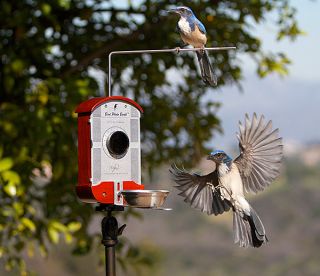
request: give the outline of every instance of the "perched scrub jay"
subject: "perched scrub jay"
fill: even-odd
[[[204,48],[207,41],[206,30],[204,26],[196,17],[191,9],[187,7],[178,7],[167,11],[178,14],[180,18],[177,25],[179,32],[184,43],[188,45],[191,45],[196,48]],[[217,85],[217,78],[213,71],[213,69],[209,59],[207,51],[203,50],[196,52],[200,67],[201,71],[202,78],[205,83],[209,85]]]
[[[185,198],[184,201],[188,203],[193,207],[207,213],[217,215],[232,209],[233,215],[234,242],[239,244],[240,247],[249,247],[247,246],[259,247],[268,241],[264,227],[258,215],[245,199],[244,192],[251,192],[256,193],[263,190],[278,176],[283,152],[282,138],[280,138],[278,129],[272,130],[272,121],[266,123],[263,115],[258,119],[255,113],[251,121],[246,113],[245,124],[243,125],[239,121],[239,126],[240,132],[237,136],[239,141],[240,154],[237,158],[233,160],[222,150],[216,150],[210,153],[207,159],[212,160],[215,164],[215,170],[207,175],[201,176],[197,174],[190,174],[184,170],[178,169],[174,164],[170,170],[177,187],[181,192],[178,194]]]

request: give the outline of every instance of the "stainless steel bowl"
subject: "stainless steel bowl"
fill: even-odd
[[[127,205],[132,207],[143,208],[158,208],[162,206],[165,201],[166,198],[169,193],[169,191],[165,190],[124,190],[119,192],[123,197]]]

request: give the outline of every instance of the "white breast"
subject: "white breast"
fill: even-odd
[[[246,200],[243,193],[243,185],[241,177],[237,167],[233,162],[230,171],[226,165],[222,164],[219,167],[219,181],[221,186],[224,186],[220,190],[223,197],[231,201],[234,207],[238,210],[245,211],[248,215],[250,211],[250,206]]]
[[[188,22],[185,18],[181,17],[179,21],[178,22],[179,29],[180,29],[182,33],[186,34],[190,34],[191,33],[191,29]]]
[[[243,186],[240,174],[235,164],[233,163],[230,170],[229,169],[225,164],[221,164],[219,167],[219,177],[220,185],[221,185],[226,189],[221,189],[226,191],[222,192],[225,194],[225,198],[229,198],[231,194],[232,198],[234,198],[239,195],[239,196],[243,196]]]

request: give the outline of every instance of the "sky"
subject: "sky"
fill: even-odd
[[[252,114],[254,112],[265,115],[266,119],[272,119],[274,126],[279,128],[286,144],[294,142],[304,144],[318,142],[320,143],[320,71],[318,66],[320,62],[319,51],[320,42],[319,21],[319,17],[320,5],[319,1],[300,1],[296,0],[291,2],[298,10],[297,16],[300,27],[307,33],[293,42],[287,40],[279,42],[275,40],[272,24],[265,24],[257,29],[257,32],[262,39],[264,50],[281,51],[286,53],[292,62],[289,68],[289,76],[282,78],[277,75],[271,75],[264,79],[259,79],[255,72],[255,68],[250,60],[244,58],[242,63],[246,65],[243,72],[244,78],[242,82],[243,92],[240,92],[235,86],[224,86],[211,96],[223,104],[218,112],[218,116],[221,118],[224,131],[224,135],[219,135],[212,140],[210,144],[215,148],[233,148],[237,143],[235,134],[238,130],[238,121],[243,119],[245,113]]]

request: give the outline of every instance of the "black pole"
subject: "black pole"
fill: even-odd
[[[116,218],[112,216],[112,211],[123,211],[123,206],[105,205],[101,205],[95,209],[98,211],[108,211],[107,216],[104,217],[101,223],[102,237],[102,243],[105,247],[105,256],[106,276],[116,276],[116,266],[115,251],[115,247],[118,242],[118,236],[120,236],[126,226],[124,223],[119,229],[118,223]]]
[[[115,248],[114,246],[110,247],[105,246],[105,267],[106,275],[109,276],[115,276],[116,274],[115,254]]]

